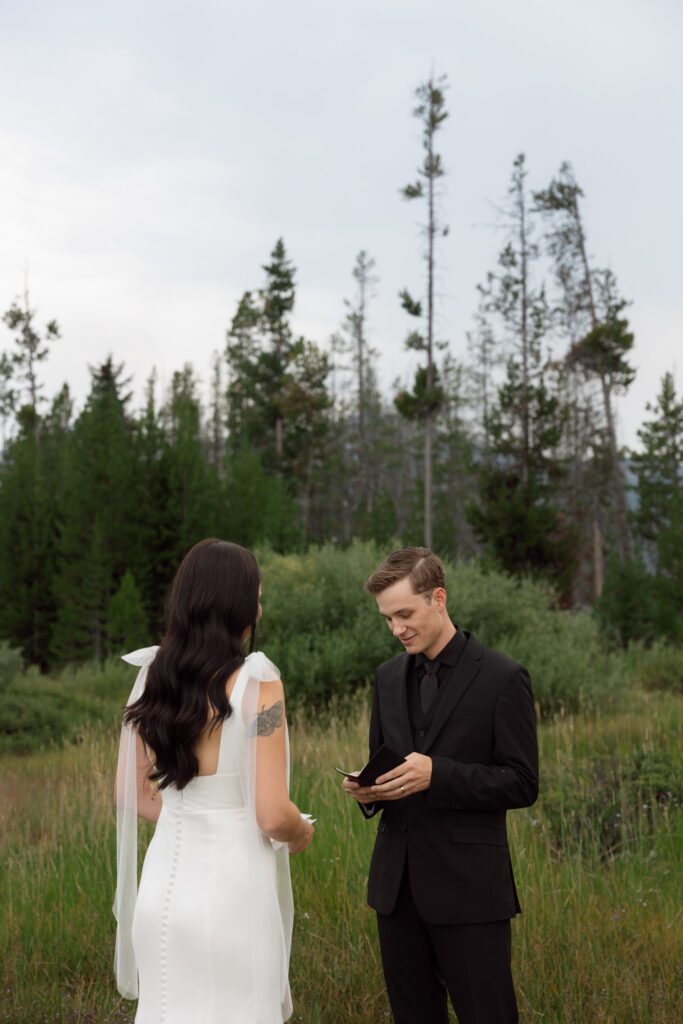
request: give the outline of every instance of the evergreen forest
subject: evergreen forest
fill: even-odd
[[[362,246],[351,263],[343,317],[331,339],[304,338],[296,331],[297,257],[280,237],[247,282],[235,311],[228,311],[223,350],[215,353],[207,387],[201,383],[207,367],[179,366],[163,394],[154,373],[147,379],[143,407],[134,408],[129,375],[114,355],[90,369],[90,391],[78,408],[66,381],[56,395],[46,395],[40,369],[63,345],[58,319],[39,319],[31,294],[6,298],[0,364],[0,640],[45,673],[158,638],[166,589],[183,554],[196,540],[213,534],[274,555],[303,554],[322,544],[345,550],[355,541],[372,542],[384,551],[397,544],[427,544],[451,562],[476,562],[484,571],[541,581],[561,609],[590,611],[616,646],[683,641],[683,401],[671,372],[664,374],[638,431],[638,448],[626,451],[618,437],[616,403],[634,382],[633,335],[615,271],[592,254],[582,189],[569,162],[549,182],[533,184],[524,154],[509,168],[505,207],[500,210],[501,252],[472,297],[472,325],[465,343],[438,335],[438,241],[449,231],[442,214],[445,162],[439,150],[439,131],[447,115],[445,80],[431,78],[417,88],[414,114],[422,132],[416,172],[397,198],[419,208],[423,234],[406,238],[407,251],[419,245],[426,274],[395,297],[405,314],[406,346],[418,355],[411,388],[380,378],[370,322],[381,269]]]

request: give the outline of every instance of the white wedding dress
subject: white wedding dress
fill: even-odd
[[[134,1024],[282,1024],[292,1013],[287,975],[291,926],[291,895],[287,848],[279,850],[257,827],[254,810],[255,718],[259,679],[276,677],[277,671],[262,653],[250,654],[240,670],[230,698],[233,714],[222,723],[216,774],[195,777],[180,791],[172,785],[161,791],[163,804],[154,834],[146,854],[132,920],[132,946],[139,979],[139,1002]]]

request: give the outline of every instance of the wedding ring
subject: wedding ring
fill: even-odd
[[[400,790],[402,793],[405,792],[405,788],[402,784],[400,787]]]

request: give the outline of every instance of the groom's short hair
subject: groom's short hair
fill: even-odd
[[[437,587],[445,587],[445,576],[443,562],[427,547],[405,547],[391,553],[377,568],[368,579],[365,584],[366,591],[373,595],[380,594],[390,586],[407,577],[409,577],[414,594],[430,593]]]

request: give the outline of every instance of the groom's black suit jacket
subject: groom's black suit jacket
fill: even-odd
[[[535,712],[529,676],[524,667],[479,643],[473,635],[465,632],[467,643],[456,666],[449,669],[442,682],[432,723],[423,739],[412,736],[408,690],[413,662],[408,654],[401,654],[380,665],[376,672],[370,730],[370,755],[383,743],[405,756],[414,750],[432,757],[432,779],[429,789],[402,799],[360,808],[368,818],[382,810],[369,874],[368,903],[382,915],[393,911],[406,864],[414,903],[423,920],[433,924],[483,923],[508,919],[520,911],[507,841],[506,810],[534,804],[538,793],[538,760]]]

